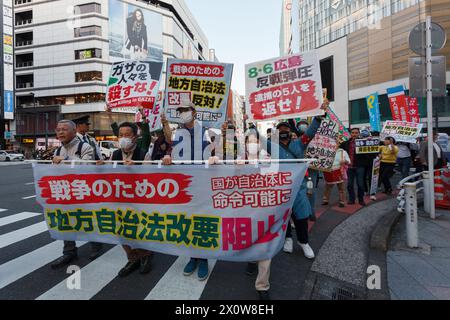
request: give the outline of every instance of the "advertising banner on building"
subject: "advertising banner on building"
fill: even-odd
[[[233,65],[229,64],[201,61],[172,59],[168,59],[166,75],[166,83],[164,105],[165,112],[168,120],[175,123],[181,123],[177,108],[191,101],[195,106],[197,114],[197,120],[201,121],[204,127],[219,129],[226,120],[229,95],[233,69]]]
[[[368,154],[379,153],[380,145],[380,139],[378,138],[372,138],[368,139],[358,139],[355,141],[356,145],[356,154]]]
[[[316,170],[327,172],[331,171],[338,147],[342,142],[342,136],[339,132],[339,124],[329,119],[326,119],[321,122],[321,125],[314,138],[309,144],[306,151],[306,158],[311,159],[318,159],[311,163],[309,167]]]
[[[379,104],[378,93],[375,93],[365,98],[367,99],[366,100],[370,121],[370,125],[372,129],[372,131],[381,132],[381,116]]]
[[[407,99],[409,107],[409,113],[411,118],[411,122],[414,123],[420,123],[420,115],[419,108],[418,99],[414,97],[408,97]]]
[[[373,160],[372,172],[372,176],[370,188],[370,195],[373,196],[377,194],[378,190],[379,179],[380,171],[381,161],[379,157],[378,157]]]
[[[275,170],[270,167],[257,168],[253,165],[241,165],[238,170],[233,166],[212,166],[207,169],[199,165],[183,166],[177,165],[162,167],[148,165],[136,166],[124,166],[60,165],[56,166],[39,164],[34,166],[34,172],[37,200],[42,207],[51,237],[58,240],[89,241],[126,245],[172,255],[241,262],[266,260],[276,255],[283,246],[292,207],[307,169],[307,164],[279,164]]]
[[[395,121],[402,121],[411,122],[411,118],[409,112],[409,108],[403,86],[399,86],[387,89],[387,92],[390,105],[393,119]]]
[[[323,115],[321,108],[323,101],[320,66],[316,51],[312,51],[305,53],[299,54],[257,62],[246,65],[246,78],[247,114],[250,121],[261,121],[276,120],[294,118],[302,118],[319,115]]]
[[[3,78],[0,82],[0,93],[4,93],[1,101],[3,108],[1,114],[3,114],[3,118],[7,120],[13,120],[14,118],[15,103],[14,94],[14,68],[13,64],[14,60],[14,54],[13,43],[14,39],[13,34],[13,5],[12,0],[2,0],[2,31],[3,61]]]
[[[385,125],[380,135],[383,140],[387,137],[392,137],[398,142],[412,143],[416,143],[416,139],[418,138],[421,131],[423,127],[423,124],[406,122],[404,121],[386,121]]]
[[[145,109],[153,109],[158,95],[160,79],[162,71],[163,63],[159,62],[130,60],[119,62],[112,64],[107,90],[107,98],[106,100],[108,108],[112,109],[117,108],[137,108],[141,107]]]
[[[109,53],[111,62],[117,62],[125,60],[140,60],[163,61],[163,19],[161,14],[154,11],[150,10],[151,6],[144,5],[140,6],[131,4],[117,0],[109,0]]]

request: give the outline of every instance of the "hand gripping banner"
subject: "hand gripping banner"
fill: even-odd
[[[293,203],[298,193],[307,168],[307,163],[281,164],[270,166],[240,165],[234,166],[216,165],[208,168],[198,165],[176,165],[159,168],[155,165],[130,166],[58,165],[35,164],[34,172],[37,200],[42,207],[51,237],[58,240],[90,241],[114,244],[126,244],[134,248],[140,248],[171,255],[232,261],[258,261],[272,258],[281,250]]]

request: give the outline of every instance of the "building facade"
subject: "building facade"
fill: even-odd
[[[296,0],[299,9],[292,14],[298,16],[298,24],[293,23],[291,27],[293,35],[298,34],[300,39],[299,46],[293,50],[301,52],[317,49],[322,59],[328,59],[328,71],[322,70],[322,78],[326,77],[324,86],[333,92],[334,108],[345,123],[354,126],[368,126],[369,118],[365,98],[376,91],[380,96],[380,107],[383,121],[391,118],[390,108],[386,92],[387,88],[402,85],[409,91],[409,71],[408,64],[409,58],[416,56],[409,48],[408,40],[410,31],[418,24],[425,21],[426,17],[431,15],[433,22],[440,24],[446,31],[448,39],[450,35],[450,1],[446,0]],[[435,115],[439,119],[438,124],[440,131],[450,131],[450,101],[448,96],[434,99]],[[450,66],[450,42],[435,55],[446,56],[447,66]],[[426,99],[419,99],[422,122],[426,121]],[[450,85],[450,72],[446,73],[448,89]]]
[[[187,7],[183,0],[146,1],[126,0],[14,0],[15,30],[15,50],[16,118],[14,132],[16,144],[24,148],[34,149],[55,143],[53,130],[58,120],[62,118],[72,119],[84,114],[91,115],[91,128],[96,130],[91,133],[99,139],[105,139],[112,135],[110,121],[134,120],[134,115],[128,111],[114,112],[111,117],[104,112],[105,104],[106,82],[109,76],[111,63],[127,59],[138,58],[164,62],[167,58],[180,58],[200,60],[209,60],[210,54],[208,40]],[[163,74],[161,89],[165,78]]]

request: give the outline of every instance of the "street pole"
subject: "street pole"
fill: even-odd
[[[434,181],[434,160],[433,129],[433,105],[432,72],[432,54],[431,31],[431,18],[429,15],[426,19],[426,51],[427,73],[427,116],[428,138],[428,157],[429,185],[430,209],[430,215],[431,219],[435,219],[435,204]]]
[[[47,111],[45,114],[45,148],[47,151],[48,147],[48,124],[49,116]]]

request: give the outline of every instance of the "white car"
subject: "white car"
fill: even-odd
[[[110,159],[114,151],[118,150],[119,149],[119,145],[117,141],[99,141],[99,143],[98,143],[102,156],[104,160]]]
[[[24,161],[25,158],[23,154],[14,152],[12,151],[7,151],[1,150],[0,153],[0,161]]]

